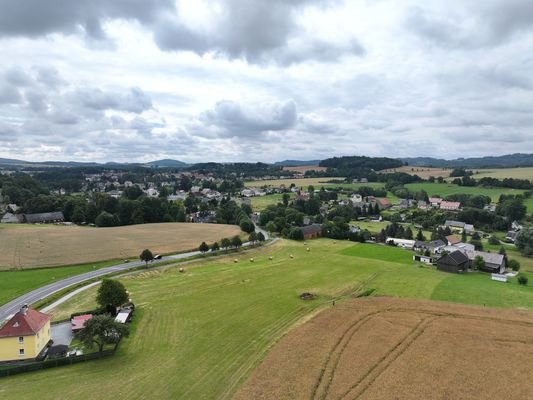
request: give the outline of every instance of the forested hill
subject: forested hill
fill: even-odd
[[[440,167],[448,167],[453,168],[457,167],[474,168],[500,168],[523,167],[533,167],[533,154],[526,154],[516,153],[512,154],[499,156],[490,156],[475,158],[462,158],[451,160],[440,159],[428,157],[402,158],[401,160],[411,166]]]
[[[344,157],[335,157],[323,160],[319,164],[319,166],[329,168],[335,171],[339,176],[348,176],[367,173],[373,171],[377,171],[385,169],[399,168],[404,165],[403,161],[396,159],[381,157],[351,156],[346,156]]]

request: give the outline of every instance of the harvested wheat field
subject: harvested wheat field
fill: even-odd
[[[441,168],[429,167],[407,166],[397,168],[382,170],[378,172],[385,173],[392,173],[401,172],[406,173],[412,175],[417,175],[423,179],[427,179],[432,176],[436,178],[439,177],[448,178],[453,169],[449,168]]]
[[[404,300],[389,298],[368,298],[337,304],[292,331],[274,347],[237,394],[236,399],[449,399],[533,399],[533,383],[529,374],[533,366],[533,313],[525,311],[496,309],[427,301]]]
[[[308,171],[326,171],[328,167],[323,167],[317,166],[310,165],[306,166],[285,166],[281,169],[284,171],[291,171],[300,173],[304,173]]]
[[[162,223],[158,224],[144,224],[120,227],[100,228],[49,225],[45,226],[25,226],[7,227],[0,229],[0,270],[13,268],[20,269],[78,264],[106,260],[137,257],[143,249],[149,248],[154,254],[158,253],[162,254],[196,249],[203,240],[208,243],[239,234],[240,230],[237,226],[212,224],[174,223]]]

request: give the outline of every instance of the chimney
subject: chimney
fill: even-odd
[[[20,312],[22,315],[26,315],[27,314],[28,306],[29,305],[25,304],[21,307]]]

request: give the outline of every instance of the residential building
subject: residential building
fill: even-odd
[[[440,204],[440,209],[447,211],[460,211],[461,209],[461,203],[459,202],[441,201]]]
[[[35,359],[44,353],[51,340],[50,325],[50,316],[35,310],[29,308],[25,305],[10,319],[0,329],[0,361],[5,361]]]

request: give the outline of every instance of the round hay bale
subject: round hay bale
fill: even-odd
[[[234,259],[234,263],[238,263],[238,259]]]
[[[299,295],[299,298],[303,300],[312,300],[316,298],[317,296],[315,294],[308,292],[304,292]]]
[[[291,254],[290,253],[290,258],[293,259],[295,257]]]
[[[250,258],[250,262],[254,262],[254,258]]]
[[[310,250],[309,246],[308,248],[307,246],[306,251],[309,252]]]
[[[185,272],[184,268],[182,267],[180,267],[179,270],[180,274],[181,273]]]
[[[270,255],[269,260],[273,260],[273,257],[271,256]]]

